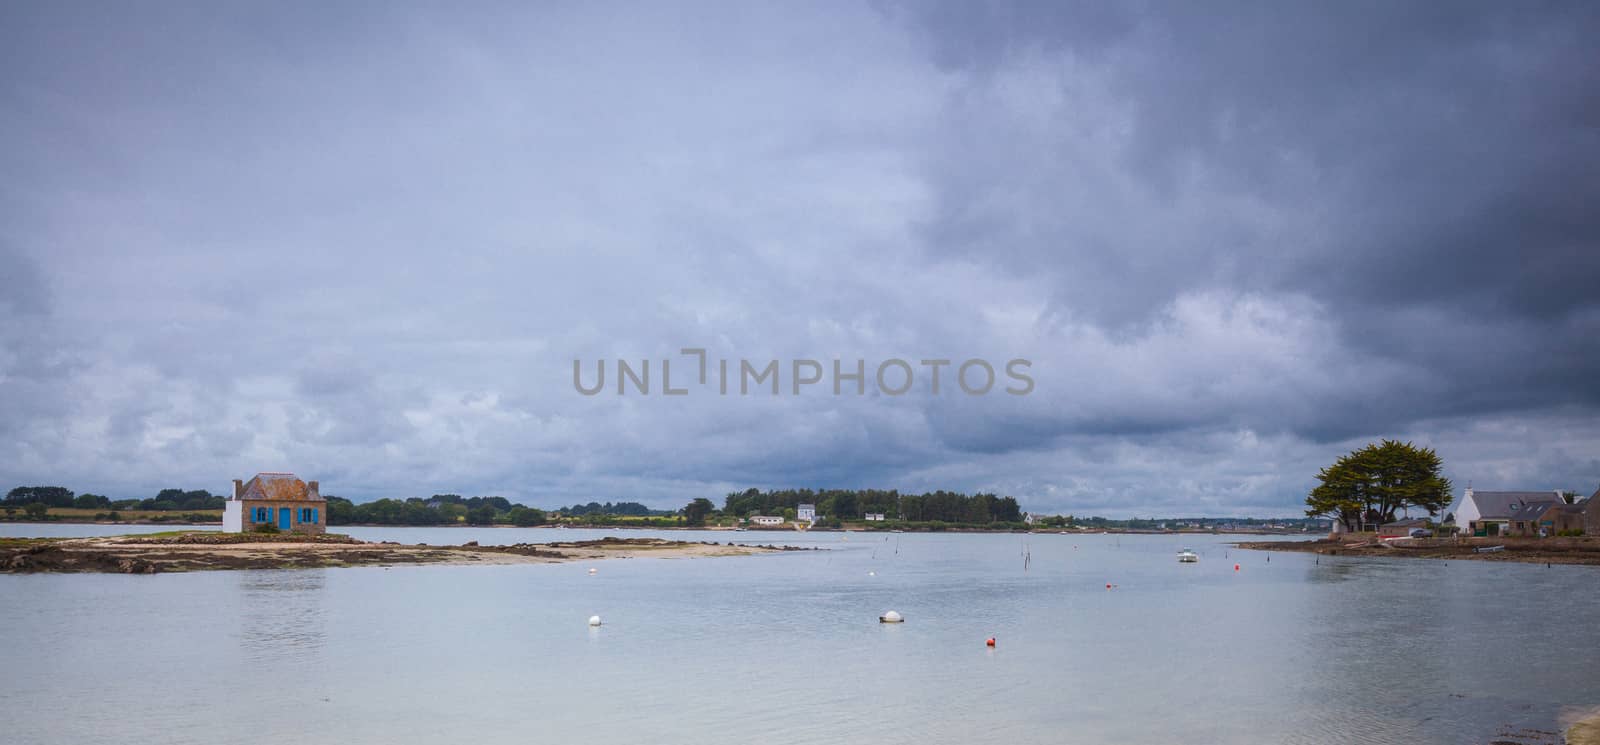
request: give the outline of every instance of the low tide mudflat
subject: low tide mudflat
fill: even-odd
[[[1364,538],[1325,539],[1310,541],[1238,542],[1241,549],[1303,552],[1334,556],[1477,560],[1481,561],[1600,565],[1600,537],[1509,538],[1442,538],[1377,540],[1369,536]]]
[[[644,538],[605,538],[587,541],[480,546],[476,543],[437,546],[364,541],[342,535],[314,536],[177,532],[168,534],[82,538],[0,539],[0,571],[16,573],[49,572],[67,573],[96,572],[139,574],[181,571],[308,568],[354,566],[388,566],[412,564],[524,564],[639,557],[676,558],[749,555],[784,550],[771,547]]]

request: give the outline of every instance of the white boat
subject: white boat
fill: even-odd
[[[1197,563],[1199,560],[1199,556],[1192,549],[1184,548],[1178,552],[1178,561],[1181,563]]]

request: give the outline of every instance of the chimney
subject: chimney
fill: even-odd
[[[320,499],[319,482],[314,480],[308,482],[307,486],[308,488],[308,496],[312,499]]]
[[[233,479],[233,493],[232,498],[236,500],[242,498],[242,480],[238,479]]]

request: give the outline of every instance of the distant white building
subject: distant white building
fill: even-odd
[[[749,518],[752,523],[756,525],[767,526],[781,526],[784,522],[784,518],[776,516],[770,516],[754,515]]]
[[[814,504],[799,504],[796,510],[796,521],[814,524],[816,521],[816,512]]]
[[[865,521],[885,521],[886,517],[885,513],[865,513]]]

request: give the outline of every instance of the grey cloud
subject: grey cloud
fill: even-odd
[[[1335,342],[1349,355],[1412,368],[1412,379],[1389,389],[1358,390],[1320,401],[1322,415],[1292,426],[1303,435],[1325,440],[1451,413],[1595,403],[1600,370],[1593,319],[1600,300],[1591,289],[1600,272],[1600,223],[1589,206],[1600,187],[1600,143],[1593,138],[1600,98],[1589,42],[1600,27],[1600,14],[1586,4],[1555,4],[1535,14],[1501,5],[1243,4],[1222,8],[1159,3],[1140,6],[934,3],[896,8],[925,41],[931,57],[968,81],[948,106],[947,146],[935,151],[928,167],[938,206],[923,232],[930,244],[949,256],[981,249],[1012,272],[1052,275],[1055,302],[1070,312],[1133,331],[1182,293],[1228,288],[1313,297],[1337,319]]]
[[[541,505],[635,497],[661,507],[749,485],[988,489],[1017,494],[1029,508],[1112,514],[1292,512],[1316,467],[1367,438],[1402,435],[1438,443],[1450,466],[1531,488],[1600,479],[1592,449],[1600,365],[1595,237],[1597,74],[1587,61],[1597,13],[1587,6],[1412,5],[900,4],[717,8],[690,18],[643,4],[628,12],[488,3],[467,12],[423,4],[6,6],[0,20],[0,159],[11,176],[0,188],[0,435],[0,482],[62,481],[77,489],[133,494],[175,484],[218,489],[251,470],[297,469],[346,497],[495,492]],[[687,345],[730,359],[1031,358],[1038,387],[1028,398],[950,396],[580,397],[570,389],[571,360],[668,358]]]

